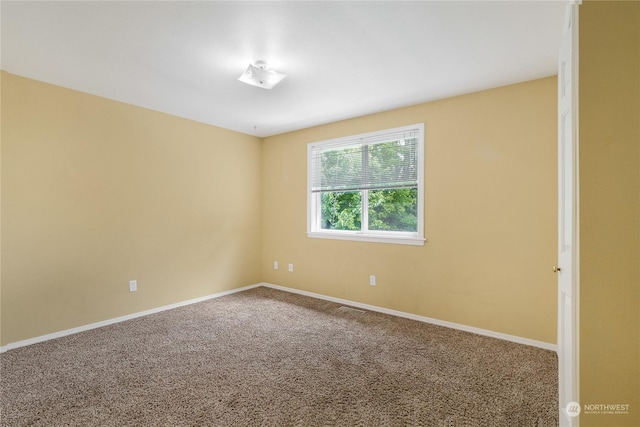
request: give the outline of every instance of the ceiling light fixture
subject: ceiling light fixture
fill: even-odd
[[[248,84],[266,89],[271,89],[287,76],[286,75],[269,69],[267,63],[263,61],[256,61],[255,64],[250,64],[246,70],[238,79],[243,82]]]

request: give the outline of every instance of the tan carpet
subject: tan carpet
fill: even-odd
[[[338,304],[261,287],[251,290],[7,352],[1,355],[1,426],[513,426],[557,426],[557,356],[553,352],[373,312],[361,314],[339,310]]]

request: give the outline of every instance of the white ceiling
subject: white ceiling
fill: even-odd
[[[103,2],[21,2],[1,1],[1,67],[8,72],[253,135],[267,136],[371,113],[557,74],[557,55],[564,17],[564,1],[354,1],[297,1]],[[262,60],[289,76],[271,91],[250,86],[236,80],[251,61]]]

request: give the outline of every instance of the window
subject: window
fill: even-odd
[[[404,127],[309,144],[308,149],[308,236],[313,237],[370,241],[420,245],[424,244],[423,223],[423,146],[424,124],[418,124]]]

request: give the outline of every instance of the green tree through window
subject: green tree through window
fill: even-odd
[[[321,208],[322,214],[321,221],[322,223],[321,228],[335,230],[361,230],[361,192],[327,192],[321,194]]]
[[[375,230],[414,232],[417,230],[417,207],[418,203],[417,188],[404,188],[402,189],[369,191],[368,197],[369,201],[369,230]]]

